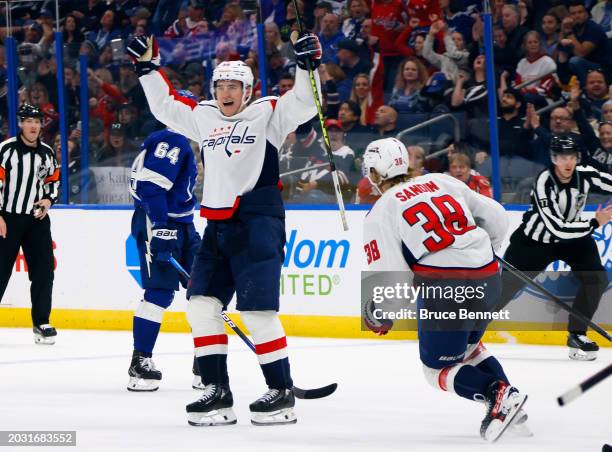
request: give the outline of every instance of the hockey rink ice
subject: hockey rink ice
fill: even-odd
[[[228,365],[238,424],[224,427],[191,427],[186,423],[185,405],[195,400],[200,392],[191,388],[192,340],[189,334],[161,333],[153,359],[164,375],[160,389],[153,393],[131,393],[125,389],[132,348],[132,332],[60,330],[56,345],[34,346],[31,329],[0,327],[0,430],[76,430],[76,447],[53,447],[48,450],[75,451],[261,451],[270,452],[305,451],[600,451],[605,443],[612,444],[612,380],[606,380],[566,407],[560,408],[555,401],[557,396],[612,361],[612,348],[602,349],[596,362],[569,361],[566,347],[488,344],[488,348],[500,359],[512,383],[530,396],[525,407],[534,436],[530,438],[503,437],[497,444],[486,444],[479,436],[480,421],[484,415],[484,406],[432,389],[423,379],[416,341],[397,341],[288,338],[293,378],[297,386],[308,388],[339,382],[339,388],[333,396],[318,400],[298,400],[296,404],[297,424],[288,426],[256,427],[250,424],[248,405],[266,390],[255,356],[235,335],[230,336]],[[0,450],[42,450],[26,447],[0,447]]]

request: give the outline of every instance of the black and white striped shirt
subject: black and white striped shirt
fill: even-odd
[[[531,206],[523,217],[521,228],[523,233],[532,240],[545,243],[555,243],[585,237],[594,231],[598,226],[596,219],[586,220],[580,218],[586,203],[587,197],[590,191],[606,194],[612,194],[612,175],[598,170],[591,166],[578,165],[569,183],[562,184],[551,169],[543,170],[538,176],[531,193]]]
[[[27,146],[19,135],[0,143],[0,216],[3,212],[18,214],[31,214],[35,203],[43,199],[49,199],[53,205],[58,200],[60,180],[60,171],[52,149],[40,140],[37,147]]]

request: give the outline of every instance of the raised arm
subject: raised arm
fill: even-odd
[[[127,46],[127,50],[135,63],[135,69],[146,96],[152,114],[161,122],[194,141],[199,142],[200,138],[194,111],[198,108],[197,102],[179,95],[161,70],[159,52],[154,37],[139,36],[133,39]]]

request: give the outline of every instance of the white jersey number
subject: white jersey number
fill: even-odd
[[[165,142],[160,142],[157,146],[154,152],[154,156],[158,158],[168,158],[173,165],[177,163],[180,151],[180,148],[174,147],[168,150],[169,145]]]

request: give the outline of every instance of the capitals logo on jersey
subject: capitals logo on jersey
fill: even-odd
[[[253,144],[256,140],[256,135],[248,133],[249,125],[243,128],[239,125],[244,121],[238,120],[232,125],[213,129],[213,131],[202,142],[201,150],[203,155],[207,151],[214,151],[219,148],[224,150],[229,158],[234,154],[238,154],[245,149],[242,145]]]

